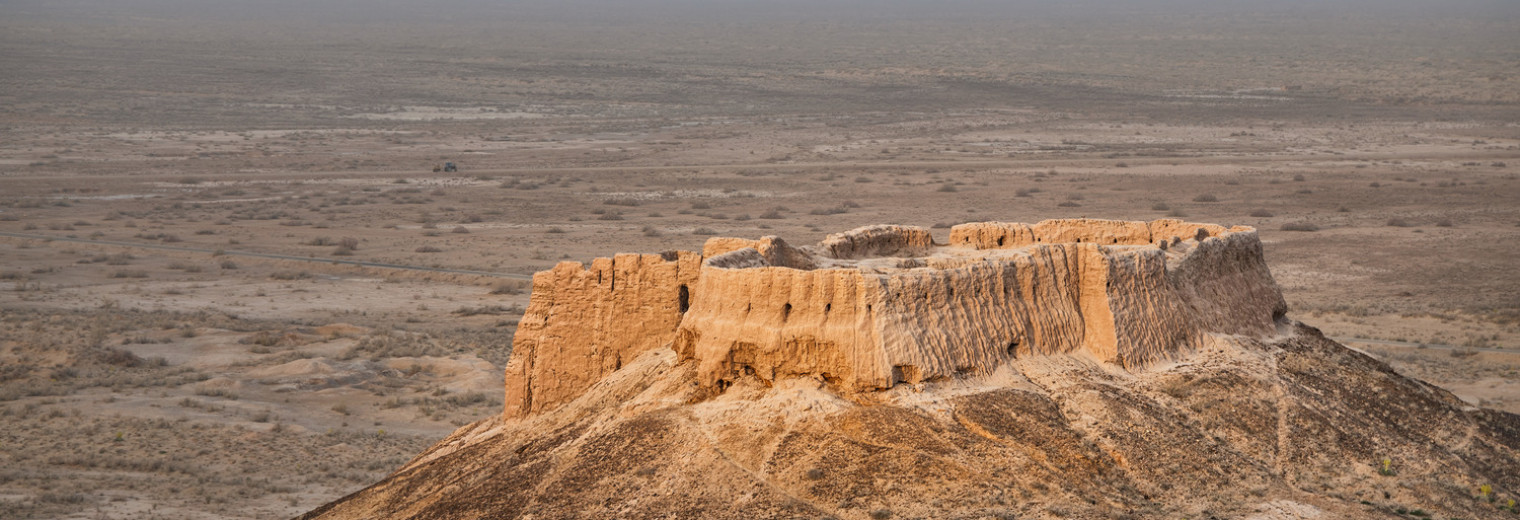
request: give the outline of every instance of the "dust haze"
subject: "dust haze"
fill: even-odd
[[[1082,217],[1139,220],[1168,217],[1257,227],[1293,317],[1476,405],[1520,413],[1520,41],[1520,4],[1504,1],[1207,2],[611,1],[515,2],[0,1],[0,424],[0,517],[271,518],[297,515],[373,483],[455,429],[502,410],[502,371],[536,271],[625,251],[700,250],[709,236],[778,236],[802,245],[862,224],[895,223],[929,227],[941,243],[958,223]]]

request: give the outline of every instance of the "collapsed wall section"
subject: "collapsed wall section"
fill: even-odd
[[[917,256],[927,253],[934,244],[930,232],[922,227],[891,225],[873,225],[859,228],[845,232],[828,235],[816,246],[824,256],[835,259],[854,259],[870,257],[903,256]]]

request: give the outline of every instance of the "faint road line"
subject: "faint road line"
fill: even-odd
[[[392,269],[454,274],[460,274],[531,280],[532,275],[431,267],[337,259],[324,259],[287,255],[230,250],[214,250],[200,248],[75,238],[45,235],[5,232],[0,232],[0,236],[16,238],[46,240],[101,245],[211,254],[256,258],[358,266],[363,267]]]

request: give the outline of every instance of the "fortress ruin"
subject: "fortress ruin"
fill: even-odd
[[[641,353],[656,348],[672,348],[682,362],[695,361],[701,384],[720,392],[739,377],[757,377],[765,383],[788,377],[819,377],[841,393],[864,392],[988,372],[1024,356],[1081,355],[1136,371],[1200,345],[1206,334],[1271,335],[1287,307],[1267,268],[1255,229],[1162,219],[1150,222],[1071,219],[1032,224],[989,222],[953,226],[948,244],[935,244],[927,229],[907,226],[870,226],[828,236],[817,245],[795,247],[778,238],[711,238],[700,252],[678,251],[659,254],[621,254],[590,263],[565,262],[535,275],[530,305],[520,323],[507,369],[505,417],[520,417],[549,410],[576,397]]]

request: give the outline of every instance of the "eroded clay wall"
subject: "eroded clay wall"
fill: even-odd
[[[794,270],[776,267],[729,269],[716,257],[705,265],[691,311],[683,322],[676,345],[683,358],[699,360],[699,369],[711,383],[752,372],[766,380],[798,374],[821,374],[847,388],[860,391],[889,387],[896,383],[988,371],[1017,356],[1060,354],[1087,348],[1113,358],[1113,338],[1102,280],[1084,283],[1083,277],[1105,276],[1108,268],[1095,245],[1060,244],[1031,248],[1023,254],[993,262],[968,262],[950,269],[926,268],[886,274],[869,274],[853,269]],[[750,258],[740,250],[735,257]]]
[[[1118,250],[1108,248],[1103,252],[1107,266],[1105,297],[1112,319],[1114,335],[1113,357],[1105,360],[1135,369],[1197,347],[1202,336],[1193,312],[1174,286],[1173,275],[1167,270],[1167,252],[1153,248]]]
[[[1182,258],[1169,268],[1168,275],[1179,297],[1186,305],[1201,329],[1213,332],[1259,336],[1274,334],[1277,320],[1287,312],[1287,306],[1267,267],[1259,238],[1254,230],[1233,232],[1199,242]]]
[[[547,409],[582,394],[585,389],[643,351],[665,346],[673,339],[685,306],[689,307],[702,259],[698,253],[677,252],[664,255],[619,254],[612,258],[598,258],[589,267],[577,262],[563,262],[534,276],[532,297],[513,339],[513,354],[506,368],[505,415],[524,415]]]
[[[673,347],[683,359],[696,359],[711,384],[723,378],[727,371],[748,367],[766,380],[798,374],[817,374],[844,381],[867,377],[882,365],[880,343],[873,320],[880,305],[879,279],[851,269],[823,269],[806,271],[780,267],[728,269],[706,264],[698,281],[692,306]]]

